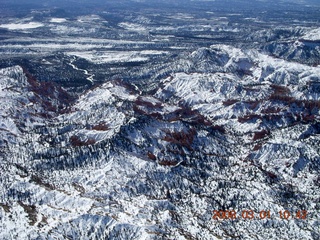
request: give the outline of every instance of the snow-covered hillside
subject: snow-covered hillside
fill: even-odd
[[[111,81],[86,91],[75,101],[60,88],[39,83],[30,74],[18,66],[0,70],[1,122],[1,176],[0,199],[1,239],[232,239],[319,239],[319,203],[320,129],[319,68],[291,62],[265,55],[253,50],[247,51],[225,45],[214,45],[209,48],[200,48],[179,62],[186,67],[186,72],[176,72],[159,80],[156,90],[142,93],[134,86],[120,80]],[[236,210],[238,219],[213,220],[213,210]],[[259,212],[270,210],[270,219],[242,219],[241,212],[245,210],[253,210],[259,217]],[[288,210],[293,217],[299,211],[308,210],[307,219],[281,219],[278,212]]]

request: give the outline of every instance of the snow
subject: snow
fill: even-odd
[[[87,60],[97,64],[109,63],[124,62],[143,62],[149,60],[149,58],[142,55],[141,55],[139,51],[122,51],[124,52],[118,51],[107,51],[96,53],[92,51],[84,51],[80,52],[68,52],[67,54],[71,56],[75,56],[86,59]]]
[[[138,96],[136,95],[130,94],[126,88],[118,85],[111,85],[111,87],[109,83],[106,84],[101,87],[106,88],[111,92],[109,93],[111,93],[118,98],[120,98],[122,100],[127,100],[132,101],[136,100]]]
[[[118,51],[112,51],[116,46],[129,45],[135,46],[140,45],[147,46],[155,44],[151,42],[137,41],[92,38],[80,37],[73,37],[61,37],[53,39],[51,38],[31,38],[29,37],[6,40],[1,41],[0,48],[1,54],[12,55],[12,54],[19,55],[24,55],[29,54],[36,55],[59,51],[63,51],[67,54],[82,57],[86,59],[103,63],[104,61],[109,62],[115,62],[111,58],[109,54]],[[134,61],[144,61],[150,58],[149,57],[166,54],[164,51],[143,51],[128,51],[123,53],[120,51],[118,52],[120,60],[125,61],[132,61],[131,58],[135,58]],[[77,34],[89,31],[95,31],[94,29],[90,30],[84,28],[60,25],[53,25],[50,29],[59,33],[66,34]],[[97,48],[102,53],[96,53]]]
[[[67,21],[67,19],[63,18],[51,18],[50,21],[52,23],[63,23]]]
[[[7,214],[0,205],[1,228],[0,238],[10,238],[11,233],[20,239],[51,238],[63,239],[65,235],[78,240],[85,235],[89,238],[140,239],[163,238],[184,239],[182,232],[196,239],[224,238],[226,231],[236,231],[246,239],[250,239],[253,230],[260,236],[280,236],[284,232],[289,232],[292,239],[312,239],[310,229],[319,222],[319,215],[302,222],[273,219],[272,224],[277,227],[269,227],[268,221],[254,221],[239,220],[231,222],[212,220],[212,211],[226,206],[240,211],[244,209],[264,210],[270,209],[274,215],[290,201],[296,206],[308,207],[310,211],[316,211],[318,198],[318,188],[314,182],[317,177],[317,170],[312,168],[312,164],[318,161],[319,143],[318,133],[305,138],[313,123],[291,122],[285,118],[290,105],[283,103],[271,103],[272,84],[280,84],[290,90],[290,96],[304,99],[310,95],[301,89],[319,75],[319,68],[277,59],[254,51],[247,52],[230,46],[216,45],[206,49],[201,49],[191,54],[188,64],[192,67],[198,64],[219,65],[214,71],[192,73],[176,72],[161,80],[156,93],[146,92],[134,85],[139,94],[131,92],[120,80],[107,82],[84,92],[72,106],[70,111],[46,120],[39,118],[36,124],[44,123],[40,129],[31,124],[23,134],[15,124],[28,122],[36,110],[41,110],[38,104],[29,102],[28,83],[20,67],[0,69],[0,130],[2,139],[6,140],[10,138],[8,131],[16,135],[15,141],[7,141],[9,155],[0,163],[5,181],[0,187],[0,199],[13,209]],[[100,39],[79,39],[75,47],[80,49],[69,51],[70,65],[92,80],[95,76],[87,70],[77,67],[75,63],[76,56],[97,63],[131,61],[135,59],[147,58],[167,52],[150,50],[136,51],[124,51],[104,50],[100,52],[91,51],[91,47],[111,43]],[[36,206],[36,226],[30,226],[28,212],[18,203],[20,199],[25,204]],[[92,138],[95,142],[74,147],[69,141],[73,135],[85,143]],[[299,197],[288,199],[284,197],[290,193],[289,183],[298,188]],[[280,107],[279,113],[270,114],[263,112],[270,107]],[[271,133],[254,140],[255,134],[267,129]],[[247,70],[253,72],[242,77],[237,74],[237,70]],[[140,103],[145,111],[142,115],[133,109]],[[44,217],[47,222],[40,231],[38,225]],[[279,121],[267,119],[277,114],[281,117]],[[174,121],[166,121],[166,116],[172,114]],[[57,46],[62,47],[63,39],[57,39]],[[10,189],[17,192],[8,199]],[[172,166],[166,166],[166,161],[173,161]],[[260,232],[268,225],[268,233]],[[40,41],[35,46],[46,46]],[[204,119],[208,121],[207,125],[200,122]],[[71,48],[72,42],[68,42],[66,46]],[[19,168],[7,160],[19,164]],[[208,53],[207,57],[197,53]],[[222,56],[226,60],[218,63]],[[13,118],[21,114],[23,118]]]
[[[53,33],[60,34],[77,34],[79,35],[87,33],[95,33],[96,31],[96,29],[94,28],[86,29],[88,28],[72,26],[62,25],[55,25],[50,28],[50,29]]]
[[[119,26],[128,30],[133,31],[143,32],[148,31],[146,30],[148,29],[143,26],[139,24],[130,23],[126,22],[123,22],[118,24]]]
[[[139,54],[146,55],[161,55],[169,53],[166,51],[152,50],[144,50],[139,52],[141,53]]]
[[[33,29],[41,27],[45,26],[44,25],[44,24],[37,22],[31,22],[27,23],[14,23],[2,24],[1,23],[0,28],[5,28],[9,30],[20,30]]]
[[[302,35],[302,39],[306,40],[315,41],[319,41],[320,39],[320,28],[315,28],[317,29],[314,29],[308,32],[303,36]]]
[[[77,21],[82,23],[86,22],[90,23],[95,22],[100,22],[104,20],[98,15],[94,14],[91,15],[87,15],[78,17]]]
[[[76,59],[77,58],[73,58],[70,62],[69,65],[72,66],[73,69],[83,71],[84,73],[87,77],[86,79],[92,83],[93,83],[95,75],[96,74],[90,74],[87,70],[83,69],[79,69],[78,67],[73,64],[73,63]]]
[[[97,52],[95,51],[67,52],[67,55],[80,57],[97,64],[109,63],[124,62],[141,62],[148,61],[150,55],[160,55],[168,53],[164,51],[148,50],[144,50],[142,51],[101,51]],[[110,45],[104,45],[101,47],[106,48],[111,48],[114,46]],[[94,45],[90,45],[86,48],[95,48],[98,46]],[[81,45],[78,47],[83,46],[83,49],[85,49],[87,45]],[[76,50],[77,46],[75,46]]]

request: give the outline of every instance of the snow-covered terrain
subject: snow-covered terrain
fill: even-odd
[[[319,182],[319,96],[311,91],[315,83],[312,76],[319,76],[319,68],[290,63],[251,51],[246,53],[230,46],[217,45],[207,49],[199,49],[190,56],[196,64],[206,65],[215,58],[224,60],[211,66],[220,70],[214,73],[177,73],[161,81],[159,90],[153,95],[140,96],[125,85],[116,81],[104,84],[85,93],[64,113],[59,113],[52,119],[40,118],[37,122],[43,122],[42,126],[28,125],[28,132],[22,132],[16,125],[24,120],[14,118],[3,121],[1,131],[7,151],[2,154],[3,160],[1,166],[4,171],[2,179],[1,200],[2,238],[9,238],[14,234],[19,238],[54,237],[61,240],[67,236],[72,239],[83,238],[83,231],[91,238],[128,239],[213,239],[225,236],[240,236],[244,239],[250,239],[253,230],[258,237],[278,236],[281,232],[286,238],[305,239],[315,239],[318,235],[319,216],[318,212]],[[22,98],[14,93],[26,87],[26,78],[21,68],[1,69],[1,93],[11,105]],[[226,208],[236,210],[251,209],[257,212],[269,209],[272,213],[272,220],[212,220],[212,211]],[[308,220],[281,219],[277,213],[288,209],[292,213],[301,210],[308,210]],[[2,105],[2,118],[8,115],[10,106]],[[36,110],[37,102],[28,108],[27,117]],[[9,134],[14,135],[15,141],[7,141]],[[33,94],[25,90],[26,95]],[[26,99],[24,105],[30,105]]]
[[[316,28],[316,29],[310,31],[303,36],[303,39],[313,41],[319,41],[320,39],[320,28]]]
[[[36,22],[31,22],[27,23],[14,23],[2,24],[1,23],[0,28],[5,28],[11,30],[21,30],[37,28],[44,26],[42,23]]]
[[[292,5],[288,11],[283,11],[284,1],[278,3],[262,1],[232,1],[233,10],[224,8],[225,1],[189,1],[181,6],[181,1],[163,1],[163,6],[155,1],[116,1],[105,7],[95,0],[89,4],[47,9],[49,5],[58,3],[45,2],[39,9],[17,10],[23,17],[9,11],[1,18],[0,68],[0,239],[113,239],[118,240],[137,239],[204,240],[227,239],[320,239],[320,60],[318,10],[307,6],[308,16],[301,9],[304,4]],[[231,213],[214,220],[215,210]],[[258,3],[266,7],[267,11],[250,10]]]
[[[49,21],[52,23],[63,23],[67,21],[67,19],[63,18],[53,18]]]

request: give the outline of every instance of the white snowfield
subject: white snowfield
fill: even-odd
[[[9,30],[22,30],[38,28],[44,26],[44,24],[37,22],[30,22],[26,23],[12,23],[4,24],[0,24],[0,28],[5,28]]]
[[[63,23],[67,21],[67,19],[63,18],[53,18],[49,21],[52,23]]]

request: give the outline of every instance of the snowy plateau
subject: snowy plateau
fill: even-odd
[[[0,11],[0,88],[0,239],[8,240],[15,239],[106,239],[125,240],[164,239],[177,240],[194,239],[205,240],[228,239],[320,239],[320,40],[319,5],[315,2],[296,1],[288,6],[287,1],[231,1],[228,5],[223,1],[188,1],[188,5],[180,2],[126,1],[103,3],[95,0],[93,4],[73,5],[72,1],[30,4],[7,3]],[[213,218],[215,211],[236,213],[236,218],[221,215],[217,220]],[[246,213],[252,211],[255,217],[251,219]]]

